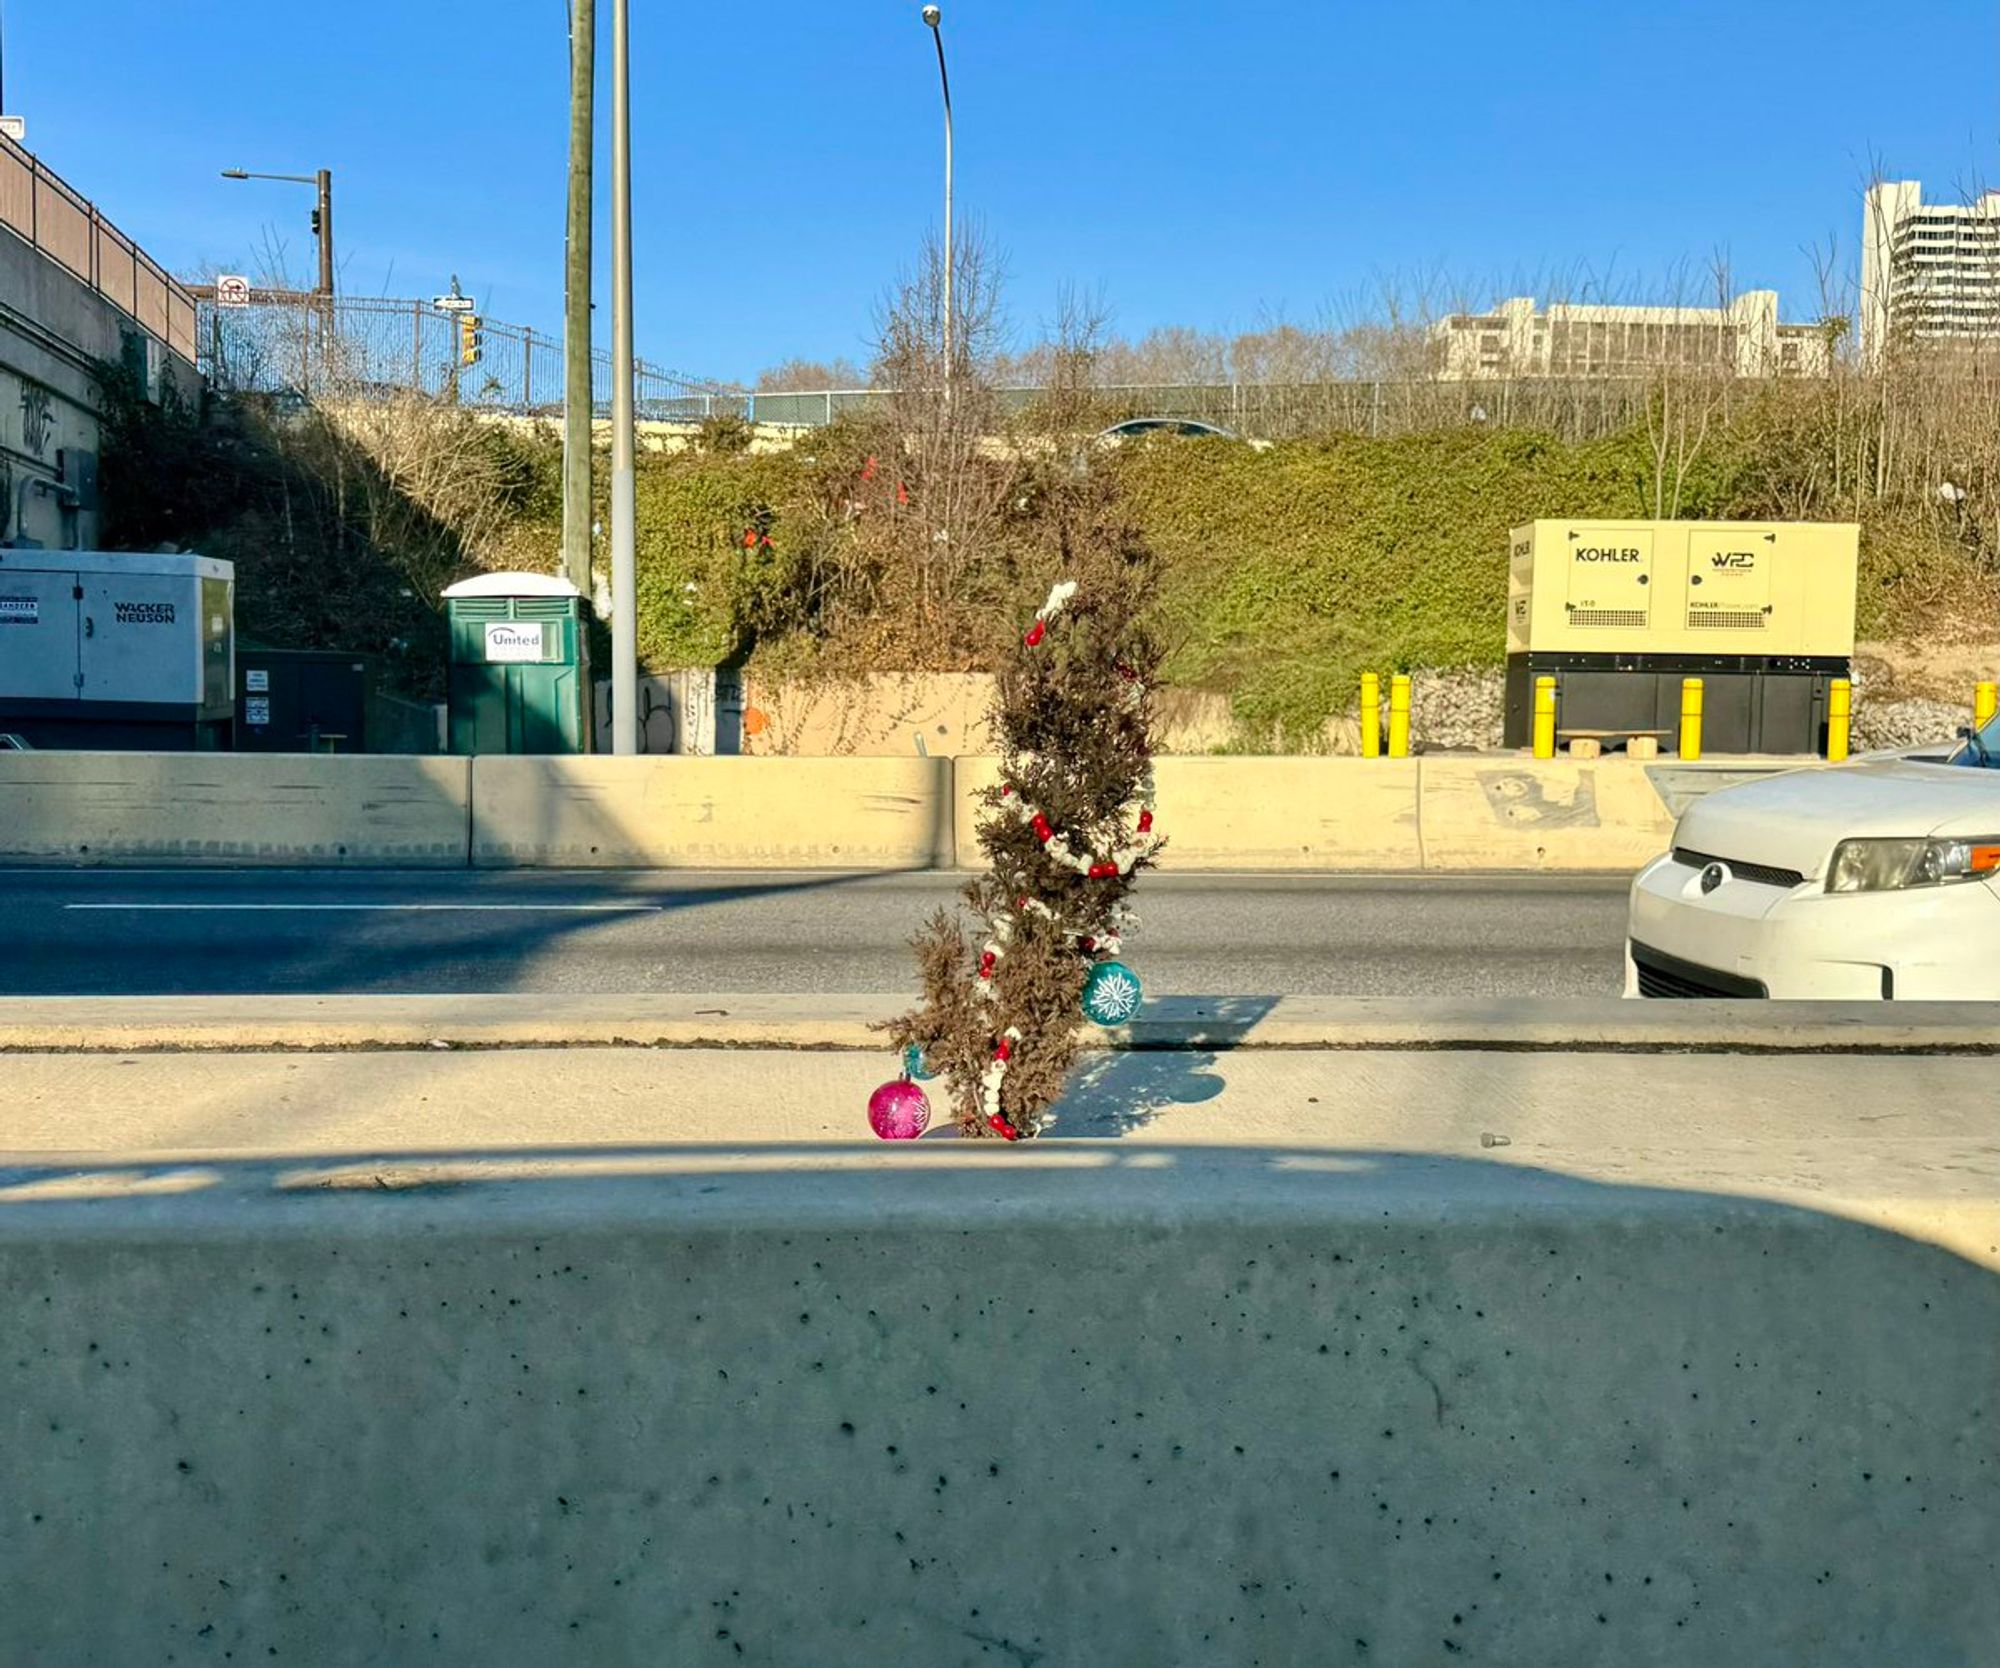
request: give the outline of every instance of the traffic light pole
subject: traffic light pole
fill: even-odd
[[[318,207],[317,217],[319,269],[318,292],[329,300],[334,295],[334,256],[332,211],[332,175],[330,170],[319,169],[316,176]]]

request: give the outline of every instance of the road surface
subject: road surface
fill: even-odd
[[[959,881],[950,875],[729,874],[702,872],[220,871],[0,869],[0,995],[564,992],[901,992],[913,987],[908,937],[934,909],[953,903]],[[1127,957],[1156,995],[1573,996],[1615,994],[1621,986],[1624,878],[1299,876],[1148,876],[1134,898],[1143,924],[1127,941]]]

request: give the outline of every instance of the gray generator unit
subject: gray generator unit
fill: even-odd
[[[18,733],[38,747],[109,750],[225,750],[232,746],[235,692],[233,564],[191,556],[0,548],[0,730]]]

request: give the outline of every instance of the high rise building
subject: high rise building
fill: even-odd
[[[1528,296],[1505,299],[1483,314],[1457,314],[1438,320],[1430,330],[1444,379],[1639,375],[1667,365],[1720,370],[1739,376],[1825,375],[1829,358],[1828,335],[1820,325],[1779,323],[1776,291],[1747,291],[1721,307],[1661,306],[1555,303],[1542,310]]]
[[[2000,191],[1988,191],[1966,204],[1925,203],[1919,181],[1878,182],[1865,194],[1861,312],[1861,340],[1864,359],[1874,365],[1894,343],[1963,343],[2000,339]]]

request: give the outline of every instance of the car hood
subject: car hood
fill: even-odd
[[[1688,807],[1677,828],[1675,845],[1715,858],[1772,865],[1815,877],[1821,875],[1835,845],[1846,838],[2000,835],[2000,771],[1889,758],[1830,768],[1792,771],[1711,793]]]

